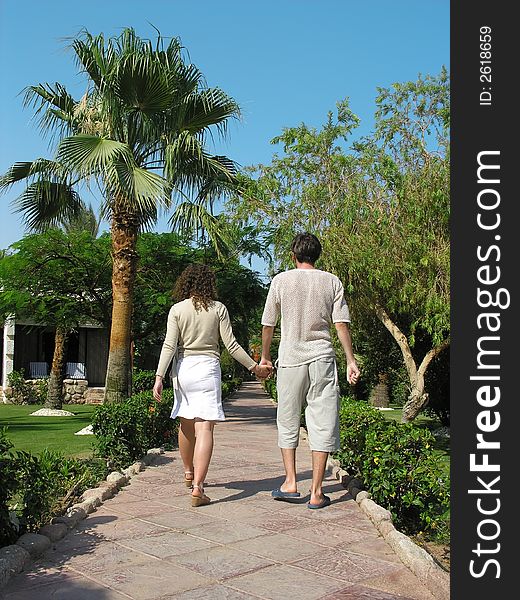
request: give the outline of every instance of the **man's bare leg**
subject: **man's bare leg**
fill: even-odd
[[[322,502],[324,498],[324,495],[322,489],[322,485],[325,474],[327,460],[329,453],[327,452],[312,450],[312,460],[313,476],[312,478],[310,504],[318,504]]]
[[[297,492],[296,471],[296,448],[281,448],[281,452],[286,476],[284,483],[280,486],[280,490],[284,492]]]

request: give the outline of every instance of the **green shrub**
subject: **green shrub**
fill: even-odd
[[[386,425],[386,422],[380,411],[361,401],[352,400],[347,398],[342,398],[341,401],[339,414],[340,432],[340,449],[336,456],[340,460],[343,467],[350,474],[358,477],[362,475],[362,469],[365,452],[365,444],[367,432],[372,429],[376,430]]]
[[[391,511],[396,525],[407,533],[426,531],[433,533],[444,526],[449,505],[449,480],[433,448],[435,439],[430,432],[411,424],[401,424],[387,421],[378,410],[362,402],[342,399],[340,411],[340,449],[336,455],[342,466],[349,474],[360,478],[372,496],[373,500]]]
[[[132,385],[133,393],[135,394],[143,392],[148,392],[152,390],[154,386],[155,382],[155,371],[151,370],[144,370],[134,369],[132,375]]]
[[[266,392],[273,400],[277,401],[276,379],[271,377],[271,378],[263,380],[262,384]]]
[[[4,431],[0,431],[0,547],[14,542],[18,536],[26,532],[35,531],[50,521],[51,517],[62,513],[77,500],[84,490],[95,485],[107,475],[106,465],[99,461],[78,459],[65,457],[61,453],[45,450],[39,456],[23,451],[12,452],[12,444],[7,438]]]
[[[235,378],[229,379],[225,381],[222,381],[221,385],[222,389],[222,400],[226,399],[234,393],[240,386],[242,382],[242,378],[236,377]]]
[[[10,516],[9,503],[11,496],[15,493],[17,484],[16,473],[16,467],[11,452],[12,444],[6,436],[6,428],[0,429],[0,547],[11,543],[15,541],[17,534],[17,530]]]
[[[48,385],[48,378],[37,380],[34,384],[26,380],[24,370],[22,369],[19,371],[13,371],[8,374],[8,383],[12,390],[11,401],[15,404],[21,405],[24,404],[44,404],[47,395]]]
[[[173,445],[178,427],[178,419],[172,420],[170,416],[173,403],[173,390],[164,390],[161,402],[155,402],[151,391],[143,392],[134,395],[124,402],[104,404],[97,407],[92,418],[93,431],[96,436],[94,444],[96,454],[108,460],[114,468],[124,468],[142,456],[150,449],[154,447],[169,447]]]
[[[363,477],[368,484],[373,500],[390,510],[396,522],[403,531],[410,533],[437,529],[449,507],[449,481],[437,458],[433,452],[434,436],[427,430],[419,428],[412,424],[387,423],[385,428],[369,430],[366,435],[364,460],[362,467]]]

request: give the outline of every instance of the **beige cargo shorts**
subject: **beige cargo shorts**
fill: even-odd
[[[327,452],[333,452],[339,449],[339,390],[336,364],[334,359],[320,359],[307,364],[291,367],[277,367],[277,393],[278,401],[277,410],[278,444],[280,448],[297,448],[299,439],[301,409],[306,405],[305,416],[309,442],[311,450]]]

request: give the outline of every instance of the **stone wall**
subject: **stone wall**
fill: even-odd
[[[97,404],[101,402],[103,397],[103,388],[89,388],[87,380],[69,379],[64,379],[63,388],[63,404]],[[3,393],[4,403],[12,403],[13,388],[6,387],[0,390]],[[40,380],[26,380],[27,383],[35,387],[39,385]]]
[[[64,403],[81,404],[85,404],[87,401],[88,381],[79,379],[64,379],[63,386],[63,395],[64,393],[63,401]]]

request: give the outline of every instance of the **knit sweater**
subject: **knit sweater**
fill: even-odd
[[[192,300],[187,299],[173,305],[170,310],[167,323],[167,330],[160,357],[156,374],[163,378],[175,354],[180,360],[183,356],[196,355],[206,355],[220,358],[219,336],[232,357],[250,370],[257,364],[238,343],[233,333],[227,308],[221,302],[215,301],[206,310],[202,307],[197,311]]]

